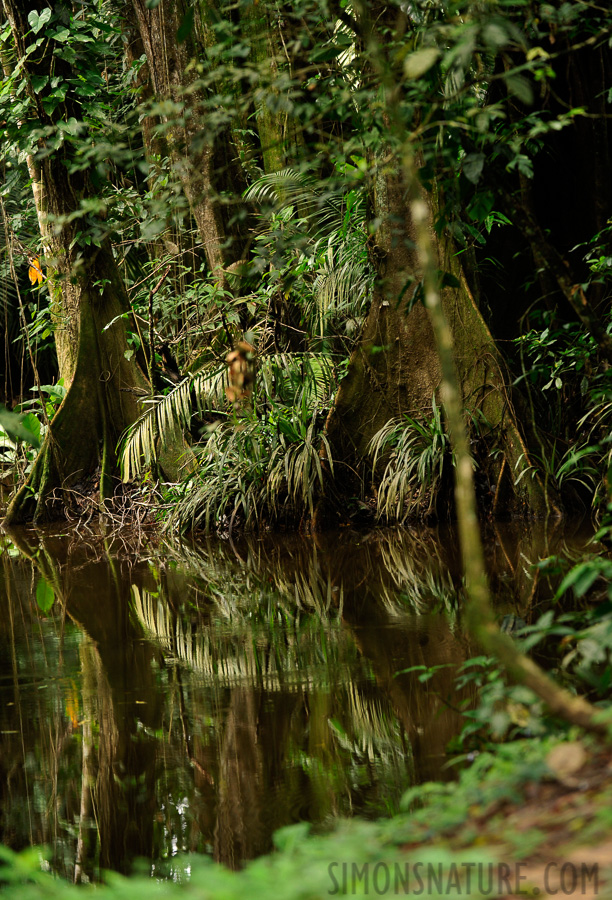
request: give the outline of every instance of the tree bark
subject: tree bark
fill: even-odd
[[[365,470],[368,447],[374,435],[391,419],[405,414],[415,418],[430,418],[433,398],[439,393],[442,372],[429,316],[420,300],[414,301],[415,290],[421,290],[422,270],[417,258],[415,230],[406,186],[398,160],[391,166],[386,161],[384,174],[378,175],[373,214],[382,221],[375,252],[381,277],[361,336],[327,422],[327,434],[334,460],[362,474]],[[488,459],[490,481],[496,486],[492,500],[497,516],[521,512],[537,516],[558,511],[554,499],[546,495],[539,481],[531,476],[529,454],[512,407],[508,380],[499,354],[449,240],[433,237],[434,199],[420,187],[421,200],[428,208],[428,227],[436,248],[438,271],[451,274],[458,286],[442,288],[443,306],[454,337],[458,373],[464,408],[483,414],[487,439],[493,438],[503,455]]]
[[[455,476],[455,492],[458,526],[468,599],[466,617],[470,632],[486,651],[499,659],[512,679],[527,686],[542,699],[552,713],[579,727],[599,735],[608,736],[608,727],[601,717],[601,711],[582,697],[573,695],[559,686],[532,660],[520,652],[510,637],[500,631],[491,605],[474,490],[473,465],[465,421],[458,368],[455,364],[455,350],[452,329],[446,315],[437,282],[436,254],[430,237],[429,211],[415,188],[417,176],[408,148],[403,162],[406,178],[413,186],[409,197],[411,211],[417,227],[417,249],[423,274],[426,307],[430,315],[442,372],[442,394],[447,414],[451,442],[456,455]]]
[[[81,204],[93,195],[87,172],[70,173],[71,148],[65,144],[53,153],[46,150],[43,138],[38,137],[31,149],[29,162],[49,285],[60,371],[68,391],[50,426],[43,445],[27,481],[12,500],[5,520],[10,525],[33,518],[36,522],[59,514],[71,504],[70,491],[76,483],[89,479],[99,467],[100,500],[112,496],[112,477],[116,467],[115,449],[120,433],[138,417],[138,395],[145,392],[146,381],[127,353],[125,320],[131,317],[130,307],[108,240],[101,238],[88,244],[82,242]],[[56,59],[49,48],[38,58],[30,52],[33,36],[27,16],[37,8],[31,3],[3,0],[4,10],[10,22],[18,61],[31,101],[31,109],[37,121],[24,121],[22,128],[46,126],[51,131],[64,116],[81,118],[78,98],[69,91],[62,105],[49,115],[42,101],[45,93],[33,90],[31,77],[60,72],[67,78],[73,74],[65,61]]]
[[[177,32],[191,8],[183,1],[162,0],[153,10],[142,0],[133,0],[133,8],[147,59],[154,94],[159,103],[172,101],[177,107],[164,118],[169,125],[169,143],[172,162],[179,176],[202,242],[211,273],[223,285],[227,284],[226,269],[242,259],[247,241],[244,223],[235,199],[246,186],[229,131],[226,127],[213,125],[213,117],[207,115],[204,90],[196,84],[195,61],[206,55],[206,50],[201,35],[202,27],[196,22],[182,43],[177,42]],[[176,114],[187,98],[189,105],[189,114]]]
[[[435,236],[436,190],[428,194],[411,170],[419,168],[419,148],[410,147],[411,163],[409,171],[403,161],[411,130],[418,127],[418,121],[406,122],[401,106],[403,74],[387,48],[410,30],[412,24],[404,11],[382,4],[357,3],[355,7],[367,52],[363,67],[371,66],[382,87],[384,108],[383,122],[388,129],[388,144],[379,154],[374,167],[373,219],[379,223],[373,257],[381,277],[359,342],[351,358],[347,375],[341,384],[327,422],[327,434],[338,473],[338,462],[364,478],[368,448],[373,436],[392,418],[407,415],[416,419],[428,417],[442,380],[442,369],[430,319],[416,292],[424,296],[425,286],[412,200],[417,197],[427,212],[427,226],[436,259],[438,278],[451,274],[455,288],[440,287],[444,311],[453,333],[462,401],[466,410],[483,413],[488,443],[492,438],[501,454],[484,457],[490,480],[495,486],[492,504],[497,515],[520,512],[538,516],[559,511],[536,477],[510,401],[508,382],[494,340],[483,318],[449,238]],[[319,520],[324,519],[324,505]]]

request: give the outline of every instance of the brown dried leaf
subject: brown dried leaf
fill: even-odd
[[[588,755],[582,743],[576,741],[574,742],[566,742],[558,745],[549,752],[546,758],[546,763],[558,780],[564,783],[568,783],[575,784],[575,779],[571,778],[587,763]]]

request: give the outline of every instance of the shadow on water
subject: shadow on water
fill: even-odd
[[[48,844],[53,868],[74,881],[97,878],[102,868],[127,871],[135,857],[145,858],[155,873],[172,875],[173,857],[181,851],[205,852],[233,867],[271,849],[274,830],[302,819],[321,827],[340,815],[376,816],[394,811],[404,790],[418,781],[449,777],[444,748],[462,726],[457,706],[470,697],[456,694],[453,672],[471,653],[460,626],[461,588],[454,532],[422,529],[329,534],[310,538],[267,536],[228,543],[218,541],[140,546],[137,552],[97,535],[20,532],[6,539],[0,569],[0,841],[17,849],[33,844]],[[500,607],[529,621],[550,591],[531,566],[544,556],[582,548],[587,536],[545,535],[541,528],[494,530],[487,544],[492,579]],[[420,681],[414,666],[440,666],[429,681]]]

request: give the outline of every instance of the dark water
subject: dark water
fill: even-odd
[[[456,539],[452,531],[414,530],[382,530],[365,535],[341,532],[307,539],[266,536],[232,543],[213,541],[179,545],[144,542],[132,534],[115,540],[84,530],[62,534],[24,532],[0,539],[0,841],[17,849],[33,844],[47,844],[53,867],[67,878],[95,879],[104,867],[127,871],[135,857],[144,858],[155,873],[171,873],[173,856],[183,851],[204,852],[232,866],[271,849],[274,830],[303,819],[322,827],[339,815],[379,816],[396,810],[403,791],[417,781],[452,777],[444,750],[462,725],[454,683],[454,669],[473,653],[461,627],[461,586]],[[570,555],[583,547],[588,534],[550,533],[523,525],[491,531],[486,546],[499,612],[537,618],[551,590],[531,564],[554,553]],[[424,665],[441,667],[426,683],[407,668]]]

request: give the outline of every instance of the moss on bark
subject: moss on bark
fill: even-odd
[[[377,186],[375,201],[376,214],[384,223],[379,233],[377,255],[382,276],[360,338],[327,421],[327,436],[333,453],[337,476],[354,472],[362,479],[368,475],[367,449],[373,436],[391,419],[405,414],[415,418],[431,418],[432,398],[440,392],[441,368],[429,317],[421,301],[412,302],[421,280],[420,266],[415,253],[416,242],[406,186],[398,167],[392,172],[388,165]],[[488,450],[479,464],[487,466],[489,480],[494,486],[492,504],[495,515],[525,514],[535,516],[559,512],[555,499],[546,494],[534,468],[511,401],[510,390],[503,363],[450,242],[435,239],[439,271],[451,274],[456,287],[442,289],[444,310],[454,337],[456,362],[465,410],[480,417],[479,435]],[[433,221],[432,198],[421,191],[423,200],[427,203]],[[354,489],[350,476],[345,481]]]
[[[77,316],[72,324],[76,339],[75,367],[70,387],[52,422],[30,476],[9,505],[5,522],[9,525],[31,520],[38,522],[61,515],[72,505],[71,497],[76,485],[99,471],[100,501],[111,497],[113,490],[113,474],[117,465],[116,446],[122,432],[138,415],[138,398],[147,392],[145,377],[125,354],[127,349],[125,321],[121,316],[130,309],[109,248],[105,248],[98,253],[76,296],[76,285],[70,285],[78,301]],[[105,286],[101,295],[95,285],[105,272]]]

